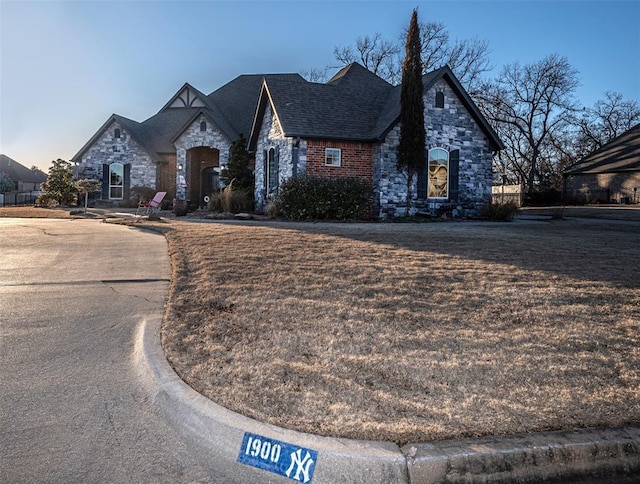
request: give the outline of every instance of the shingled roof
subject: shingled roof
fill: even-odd
[[[344,68],[325,84],[304,82],[295,84],[282,80],[265,79],[263,85],[249,142],[249,149],[254,151],[262,119],[268,102],[272,105],[286,136],[375,142],[382,140],[400,119],[400,96],[401,86],[393,86],[357,63],[352,63]],[[425,91],[431,88],[439,79],[444,78],[456,93],[489,140],[493,151],[503,148],[501,141],[457,79],[448,66],[424,75],[423,82]]]
[[[86,152],[114,122],[118,122],[154,161],[162,161],[162,153],[175,153],[174,141],[202,114],[215,125],[231,140],[237,139],[241,133],[248,136],[250,149],[254,149],[260,123],[268,102],[273,106],[286,136],[375,142],[383,139],[400,119],[400,86],[393,86],[357,63],[345,67],[325,84],[308,82],[298,74],[260,74],[240,75],[207,96],[186,82],[160,111],[143,122],[138,122],[114,113],[71,160],[78,162]],[[423,81],[426,91],[440,78],[447,80],[486,135],[494,150],[502,148],[502,143],[448,67],[444,67],[425,75]],[[202,102],[191,107],[171,107],[173,103],[186,88]]]
[[[640,123],[620,135],[607,144],[600,148],[567,169],[563,174],[567,175],[592,174],[636,171],[640,171]]]
[[[20,181],[32,183],[41,183],[46,181],[47,177],[41,173],[32,170],[9,157],[1,153],[0,158],[0,172],[4,173],[13,181]]]
[[[174,141],[202,114],[221,130],[231,140],[237,139],[240,133],[249,133],[263,79],[278,81],[282,80],[293,83],[307,83],[299,74],[256,74],[252,75],[241,75],[207,96],[186,82],[157,113],[143,122],[138,122],[116,114],[111,115],[106,121],[72,159],[78,163],[86,152],[114,122],[118,122],[154,161],[162,161],[161,153],[175,153]],[[171,104],[184,89],[188,89],[197,95],[205,106],[172,108]]]

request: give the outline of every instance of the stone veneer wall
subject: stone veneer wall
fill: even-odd
[[[279,185],[284,181],[293,176],[293,159],[295,147],[295,139],[285,136],[279,122],[275,118],[270,105],[266,107],[256,147],[254,172],[255,180],[255,202],[257,210],[265,210],[267,198],[265,183],[265,152],[272,148],[279,147],[278,181]],[[298,154],[297,173],[305,173],[307,163],[307,141],[301,139],[297,148]]]
[[[130,188],[141,187],[156,189],[156,164],[147,153],[118,122],[114,121],[82,157],[78,170],[79,178],[93,178],[102,181],[103,164],[121,163],[131,165],[130,178],[129,182]],[[120,129],[121,138],[115,138],[115,129]],[[113,200],[114,205],[121,202]]]
[[[459,216],[474,216],[490,201],[492,180],[492,153],[489,147],[489,143],[484,134],[445,80],[441,79],[424,96],[425,104],[426,149],[440,147],[450,151],[460,149],[459,180],[459,198],[455,201],[417,199],[417,178],[412,189],[414,212],[436,213],[441,206],[447,204],[453,205]],[[374,154],[374,185],[377,193],[374,203],[379,209],[379,215],[382,219],[404,215],[406,206],[406,176],[397,169],[396,151],[399,143],[400,127],[396,126],[387,135],[382,144],[377,147]],[[445,96],[445,108],[435,108],[435,94],[441,90]]]
[[[176,148],[176,178],[179,183],[181,174],[186,182],[190,177],[190,173],[188,173],[187,150],[198,147],[209,147],[219,150],[219,165],[222,167],[228,165],[230,149],[232,141],[224,134],[207,118],[202,114],[181,134],[174,144]],[[176,198],[179,200],[186,200],[188,191],[187,186],[182,186],[178,183],[176,187]],[[200,131],[200,124],[204,121],[207,125],[206,131]],[[184,166],[182,175],[177,168],[180,165]]]

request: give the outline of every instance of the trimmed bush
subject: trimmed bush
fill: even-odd
[[[488,205],[481,211],[479,216],[481,219],[495,221],[512,221],[519,211],[518,206],[513,202],[506,202],[504,203],[492,203]]]
[[[277,210],[280,215],[291,220],[349,220],[360,219],[364,217],[369,206],[372,195],[372,187],[370,183],[354,178],[329,178],[310,175],[305,175],[291,178],[282,184],[276,202]]]

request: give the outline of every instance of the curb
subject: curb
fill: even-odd
[[[524,482],[533,482],[620,476],[640,476],[640,427],[634,427],[538,433],[519,436],[479,438],[404,445],[402,449],[392,442],[364,441],[317,436],[281,428],[254,420],[224,408],[198,393],[181,380],[167,361],[160,343],[161,317],[141,322],[137,329],[134,352],[134,360],[141,377],[148,386],[153,401],[183,437],[209,455],[212,463],[233,473],[240,482],[289,482],[293,481],[323,483],[405,483],[424,484],[454,482]],[[287,478],[283,472],[238,462],[245,444],[249,455],[249,445],[245,437],[247,433],[264,439],[317,453],[312,471]]]

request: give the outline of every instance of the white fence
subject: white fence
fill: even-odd
[[[519,185],[502,185],[492,186],[492,203],[502,203],[511,202],[515,203],[518,207],[522,206],[523,196],[522,190],[522,186],[518,184]]]

